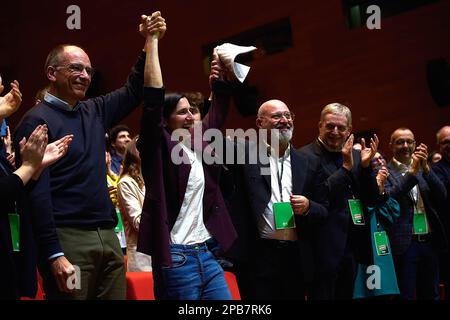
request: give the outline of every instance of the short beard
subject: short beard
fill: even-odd
[[[280,145],[285,145],[289,144],[292,138],[293,134],[293,127],[292,125],[289,129],[288,127],[286,131],[282,131],[281,129],[274,130],[274,137],[279,141]]]

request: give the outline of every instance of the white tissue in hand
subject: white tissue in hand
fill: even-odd
[[[225,43],[217,47],[217,52],[221,60],[226,66],[228,69],[233,71],[236,77],[240,82],[244,81],[250,69],[251,68],[242,64],[234,62],[237,55],[244,53],[250,52],[257,49],[253,46],[240,46],[229,43]]]

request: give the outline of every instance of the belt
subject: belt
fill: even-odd
[[[263,244],[269,247],[278,249],[285,248],[289,247],[296,244],[298,242],[296,241],[285,240],[267,239],[261,239]]]
[[[413,235],[413,239],[419,242],[427,242],[431,240],[431,233],[426,233],[428,234],[415,234]]]

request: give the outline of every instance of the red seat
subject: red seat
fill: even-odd
[[[155,300],[153,289],[153,279],[152,272],[126,272],[127,294],[127,300]],[[225,272],[224,275],[232,296],[232,300],[241,300],[240,295],[236,279],[234,274],[230,272]]]
[[[153,279],[152,272],[127,272],[126,275],[127,295],[126,293],[127,300],[155,300],[153,292]]]
[[[231,293],[233,301],[234,300],[241,300],[241,299],[237,283],[235,275],[231,272],[227,271],[224,272],[225,279],[227,283]]]
[[[37,280],[38,278],[37,287],[37,292],[35,297],[34,298],[24,297],[19,298],[22,300],[45,300],[45,294],[43,289],[42,280],[42,279],[38,271],[37,273]]]

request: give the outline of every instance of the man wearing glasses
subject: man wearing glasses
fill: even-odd
[[[417,147],[413,132],[406,128],[398,128],[391,134],[390,147],[394,156],[388,164],[390,174],[386,182],[385,191],[388,195],[396,199],[400,205],[401,210],[399,219],[388,232],[391,240],[392,250],[402,299],[439,299],[439,274],[438,251],[448,246],[442,223],[436,207],[444,201],[446,194],[445,187],[429,166],[427,160],[428,155],[427,146],[422,143]]]
[[[438,162],[432,165],[432,169],[443,183],[446,188],[447,194],[446,204],[445,202],[440,210],[442,219],[443,219],[447,236],[450,234],[450,163],[450,126],[443,126],[437,133],[437,142],[440,154],[442,155],[442,159]],[[445,285],[447,293],[445,299],[450,300],[450,254],[447,252],[442,255],[441,270],[441,278]]]
[[[49,89],[42,102],[25,114],[17,130],[15,140],[16,151],[21,138],[30,136],[31,129],[42,123],[48,126],[48,138],[50,143],[67,134],[73,134],[73,141],[66,156],[59,162],[44,171],[29,192],[27,206],[33,218],[35,235],[40,255],[40,271],[44,281],[44,287],[47,299],[125,299],[125,284],[124,257],[114,230],[118,220],[109,197],[106,183],[105,150],[105,132],[123,119],[139,105],[142,99],[145,53],[141,53],[127,80],[125,86],[100,97],[84,100],[94,72],[88,55],[82,48],[72,45],[59,45],[52,50],[47,57],[45,65],[45,74],[50,83]],[[160,25],[164,24],[164,18],[158,17]],[[142,22],[147,21],[147,16],[142,16]]]
[[[311,243],[311,224],[327,216],[324,194],[317,183],[306,158],[295,151],[291,144],[294,127],[294,116],[285,103],[279,100],[270,100],[263,103],[259,109],[256,122],[260,134],[265,132],[267,138],[262,138],[256,143],[246,142],[246,155],[262,152],[269,158],[267,162],[260,161],[256,164],[246,163],[235,167],[237,170],[234,177],[237,181],[231,192],[224,191],[232,205],[228,208],[238,234],[237,245],[238,251],[235,269],[242,299],[282,300],[305,300],[306,283],[312,280],[313,262]]]
[[[324,107],[321,113],[319,124],[319,135],[316,141],[300,149],[301,153],[305,155],[310,163],[315,164],[315,172],[323,172],[326,196],[329,204],[329,215],[316,229],[314,241],[315,264],[315,279],[312,292],[312,298],[318,300],[352,299],[357,260],[363,259],[357,256],[357,252],[364,252],[364,248],[370,248],[370,238],[365,232],[368,221],[365,217],[365,212],[360,210],[362,200],[366,204],[371,192],[377,194],[377,190],[369,187],[377,185],[370,182],[372,178],[370,163],[377,150],[378,140],[376,135],[371,139],[370,148],[366,146],[364,139],[361,140],[361,150],[353,149],[352,116],[349,108],[339,103],[333,103]],[[371,253],[370,249],[366,249],[367,253]]]

